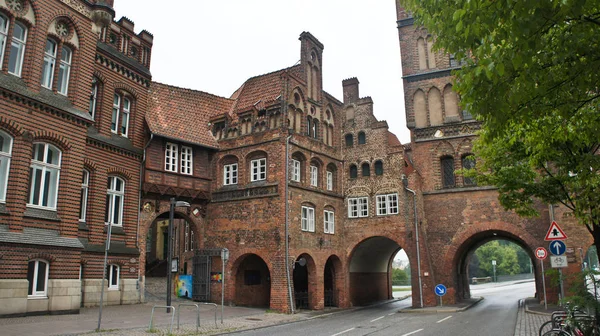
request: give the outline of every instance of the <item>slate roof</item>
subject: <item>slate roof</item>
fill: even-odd
[[[69,238],[60,236],[59,232],[55,230],[25,227],[22,232],[10,232],[8,225],[0,225],[0,243],[28,244],[60,247],[75,248],[81,249],[84,247],[77,238]]]
[[[214,95],[200,91],[177,87],[152,81],[150,89],[150,100],[146,120],[151,132],[164,137],[213,148],[218,148],[217,142],[212,135],[208,125],[210,118],[217,115],[230,113],[234,105],[235,100]]]

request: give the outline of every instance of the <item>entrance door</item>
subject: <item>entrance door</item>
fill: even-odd
[[[192,296],[194,301],[199,301],[206,302],[210,300],[210,281],[211,259],[212,257],[208,255],[202,255],[198,252],[193,258],[193,283]]]

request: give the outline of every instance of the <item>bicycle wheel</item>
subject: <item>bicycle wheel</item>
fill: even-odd
[[[563,330],[555,329],[554,329],[544,333],[542,336],[572,336],[571,334]]]
[[[551,320],[543,323],[539,329],[539,333],[538,334],[539,336],[543,336],[546,332],[551,331],[553,328],[553,321]]]

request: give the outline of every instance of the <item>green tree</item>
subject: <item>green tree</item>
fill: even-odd
[[[495,185],[500,193],[499,200],[503,206],[525,216],[536,215],[536,199],[548,204],[564,204],[593,236],[595,247],[600,247],[600,195],[597,191],[600,184],[600,158],[599,153],[600,131],[600,0],[491,1],[477,0],[403,0],[408,9],[414,13],[417,24],[424,25],[436,38],[435,46],[465,62],[462,68],[456,71],[456,90],[461,96],[462,104],[483,124],[474,151],[481,160],[477,165],[477,172],[467,173],[477,177],[479,183]]]
[[[507,245],[502,245],[496,240],[485,244],[478,248],[475,253],[479,262],[479,267],[484,276],[493,276],[493,268],[492,261],[496,260],[496,275],[513,275],[519,273],[520,268],[518,263],[516,250]]]

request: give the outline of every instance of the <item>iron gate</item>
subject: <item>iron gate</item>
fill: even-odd
[[[201,250],[196,250],[193,259],[193,276],[192,299],[196,301],[206,302],[210,301],[211,262],[212,256],[221,256],[221,249],[199,249]]]

